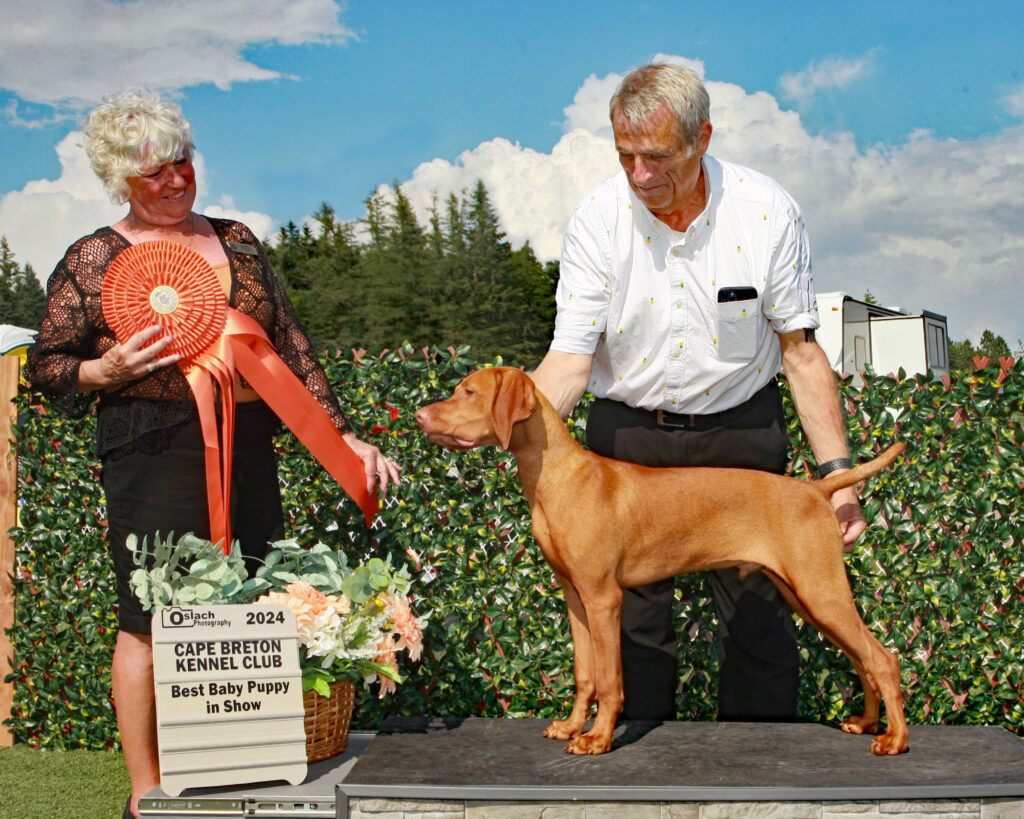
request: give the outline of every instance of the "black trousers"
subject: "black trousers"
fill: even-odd
[[[659,426],[655,414],[606,399],[597,399],[590,410],[586,430],[588,447],[600,455],[653,467],[702,466],[746,468],[783,473],[787,463],[787,441],[785,417],[778,386],[774,381],[745,404],[718,417],[698,416],[688,427]],[[758,571],[740,581],[738,569],[709,572],[718,621],[719,683],[718,720],[786,721],[795,719],[799,680],[799,659],[791,610],[772,582]],[[622,619],[622,655],[625,701],[622,715],[623,719],[674,720],[676,712],[678,642],[673,621],[674,578],[624,591]]]

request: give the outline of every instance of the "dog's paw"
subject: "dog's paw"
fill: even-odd
[[[870,734],[877,733],[878,728],[878,724],[877,720],[871,720],[861,716],[854,716],[840,724],[841,730],[847,733],[858,735],[866,733]]]
[[[892,732],[888,732],[875,738],[872,743],[871,748],[871,752],[876,755],[894,755],[902,753],[908,750],[908,737],[904,731],[902,735]]]
[[[581,732],[583,726],[575,727],[567,720],[555,720],[543,732],[543,737],[559,740],[566,740],[578,736]]]
[[[569,753],[579,755],[594,755],[606,753],[611,749],[612,741],[612,736],[597,735],[592,731],[576,737],[569,744],[565,750]]]

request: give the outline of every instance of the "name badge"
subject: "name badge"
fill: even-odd
[[[227,245],[229,249],[235,252],[256,256],[259,254],[257,248],[249,244],[234,242],[228,242]]]

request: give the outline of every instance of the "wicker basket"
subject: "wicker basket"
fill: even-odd
[[[353,710],[355,685],[352,680],[334,682],[330,686],[331,697],[324,697],[311,690],[304,693],[306,748],[307,761],[311,763],[327,759],[343,752],[347,744],[349,726]]]

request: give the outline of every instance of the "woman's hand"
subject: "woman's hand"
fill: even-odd
[[[362,461],[366,478],[367,490],[371,495],[375,493],[379,475],[381,492],[386,492],[389,483],[399,484],[402,467],[395,462],[385,457],[376,446],[362,441],[352,432],[344,433],[343,438]]]
[[[163,331],[162,325],[157,324],[139,331],[122,344],[117,344],[99,358],[81,362],[79,369],[79,391],[96,390],[135,380],[164,367],[177,363],[182,356],[176,354],[165,356],[160,355],[173,340],[172,336],[168,335],[150,344],[151,340]]]

